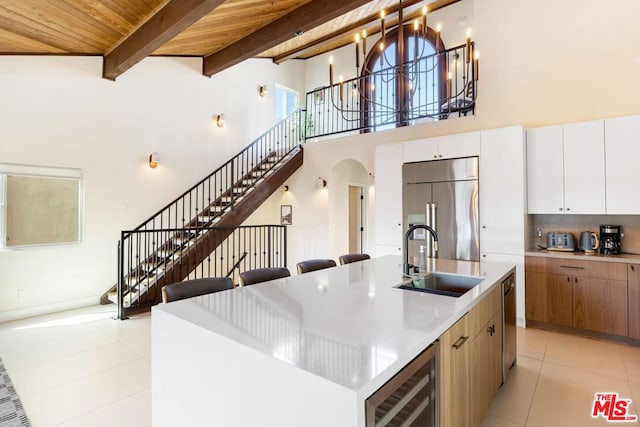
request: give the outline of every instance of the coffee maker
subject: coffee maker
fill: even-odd
[[[600,247],[599,251],[601,254],[610,255],[621,254],[621,225],[600,225]]]

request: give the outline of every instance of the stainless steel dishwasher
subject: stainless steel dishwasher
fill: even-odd
[[[515,365],[516,361],[516,299],[515,274],[511,273],[506,279],[502,281],[503,301],[503,382],[506,380],[511,368]]]

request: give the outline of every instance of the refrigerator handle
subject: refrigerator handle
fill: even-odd
[[[426,218],[425,224],[433,229],[437,234],[437,203],[433,202],[426,203],[425,219]],[[429,257],[437,258],[437,247],[430,233],[426,233],[426,242],[427,250],[426,255]]]

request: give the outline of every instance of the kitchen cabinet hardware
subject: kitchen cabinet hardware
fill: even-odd
[[[457,350],[461,348],[469,338],[469,336],[461,336],[452,346],[453,348]]]
[[[496,331],[495,330],[495,324],[493,324],[488,326],[487,326],[486,330],[489,335],[492,336],[494,335]]]
[[[561,269],[562,268],[577,269],[584,270],[585,268],[581,266],[574,266],[560,265]]]

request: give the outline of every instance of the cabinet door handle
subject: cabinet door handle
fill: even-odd
[[[453,348],[457,350],[461,348],[467,340],[468,340],[469,336],[461,336],[452,346]]]
[[[563,208],[559,208],[559,211],[563,211]]]
[[[574,277],[574,282],[577,283],[578,283],[578,278],[576,277]]]
[[[493,324],[487,327],[487,333],[491,336],[493,336],[495,333],[495,324]]]
[[[568,275],[567,277],[567,282],[570,282],[570,278],[571,279]]]
[[[630,265],[631,270],[634,271],[635,271],[635,269],[634,265]]]
[[[583,270],[586,268],[584,267],[578,266],[574,266],[560,265],[560,269],[561,268],[576,269]]]
[[[566,211],[570,211],[570,208],[566,208]]]

